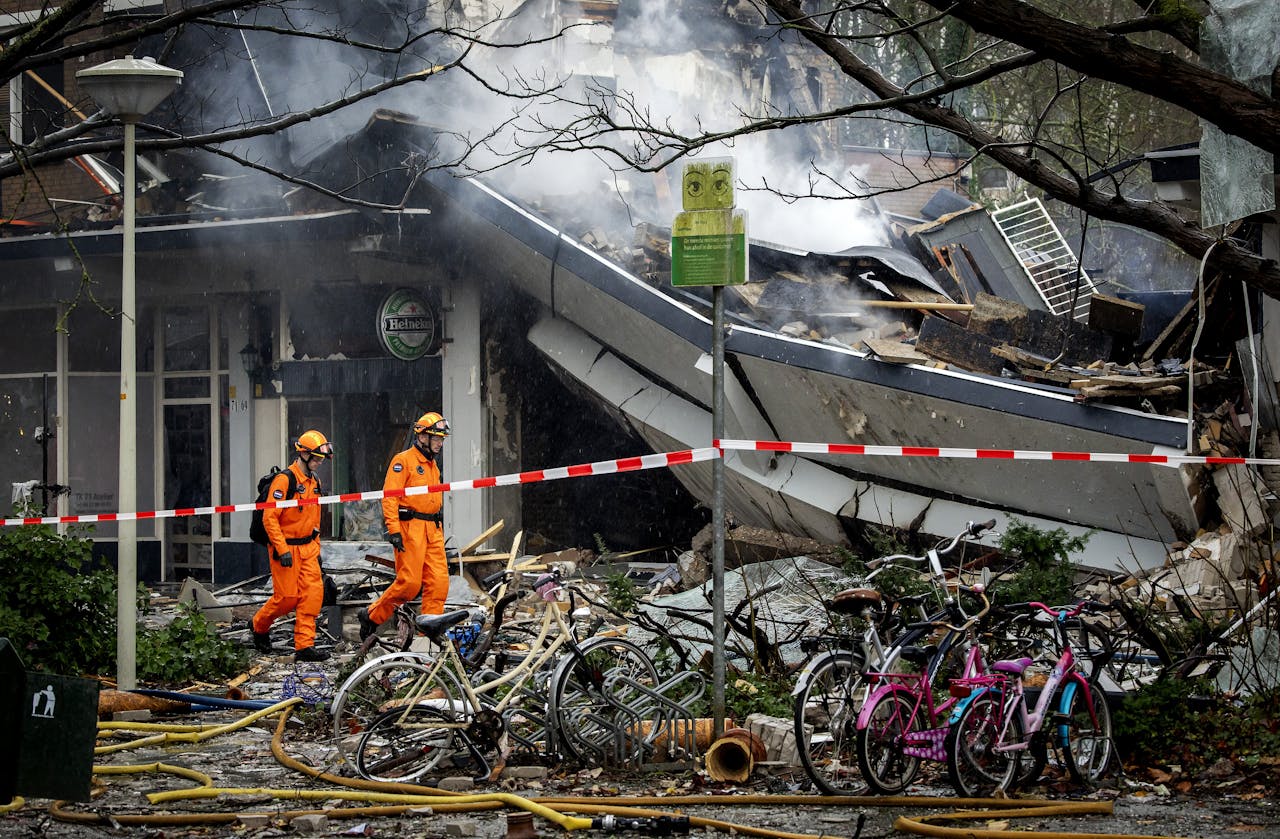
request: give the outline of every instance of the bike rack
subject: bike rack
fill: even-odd
[[[630,731],[641,735],[640,758],[658,751],[658,743],[663,740],[668,759],[692,759],[698,755],[696,731],[690,706],[701,699],[705,692],[705,679],[699,671],[684,671],[656,686],[650,688],[623,674],[614,674],[606,678],[603,686],[606,699],[610,705],[626,715],[634,717]],[[624,704],[614,699],[614,685],[621,685],[640,697],[646,704]],[[644,731],[644,722],[649,722],[649,731]]]

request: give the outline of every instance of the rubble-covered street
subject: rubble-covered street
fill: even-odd
[[[896,820],[948,814],[955,799],[943,768],[933,763],[911,787],[904,802],[867,798],[817,802],[812,783],[797,763],[791,719],[754,714],[736,723],[755,734],[762,750],[738,783],[715,779],[703,743],[694,758],[653,757],[643,765],[607,768],[515,756],[493,779],[477,781],[464,772],[444,772],[425,788],[363,781],[339,762],[328,703],[348,671],[358,637],[354,609],[387,574],[375,558],[383,547],[372,543],[351,547],[347,562],[330,557],[330,573],[341,596],[322,616],[322,629],[331,632],[334,657],[320,664],[293,663],[288,624],[275,628],[276,655],[256,655],[247,671],[223,683],[198,683],[168,692],[121,693],[107,688],[99,698],[100,731],[91,802],[31,802],[0,817],[0,834],[32,836],[215,836],[516,837],[522,834],[519,801],[440,800],[501,792],[575,813],[583,804],[608,806],[619,819],[693,816],[693,832],[756,831],[755,835],[887,836],[896,831],[924,832],[929,826]],[[1031,806],[1039,798],[1084,809],[1078,813],[1021,817],[998,808],[980,817],[984,829],[1210,838],[1228,832],[1280,837],[1280,802],[1275,793],[1280,764],[1237,766],[1226,760],[1191,774],[1174,767],[1131,766],[1108,775],[1096,791],[1049,779],[1015,797],[1008,807]],[[578,589],[604,605],[620,575],[631,581],[635,611],[660,616],[688,643],[695,662],[706,653],[707,635],[699,640],[697,615],[706,607],[704,543],[698,540],[674,564],[601,558],[586,550],[535,556],[471,552],[458,563],[450,604],[485,604],[478,582],[488,569],[514,562],[532,568],[559,567]],[[788,661],[801,655],[797,639],[824,622],[820,595],[846,583],[839,552],[813,542],[802,556],[789,555],[797,546],[784,535],[742,527],[730,533],[726,596],[729,605],[756,600],[760,624]],[[250,581],[216,593],[190,580],[173,598],[156,596],[150,621],[165,620],[180,601],[195,601],[223,637],[250,645],[246,619],[269,590],[266,581]],[[1169,593],[1159,576],[1087,583],[1086,593],[1102,599],[1140,591],[1150,598]],[[639,623],[593,606],[597,634],[620,633],[651,650],[655,639]],[[624,832],[665,836],[661,823],[641,822]],[[1187,547],[1199,562],[1221,561],[1205,544]],[[563,829],[537,814],[532,829],[539,835]],[[731,638],[731,660],[743,662],[751,646]],[[428,800],[381,798],[411,792]],[[291,698],[293,703],[256,718],[266,709]],[[430,643],[420,637],[413,648],[430,652]],[[202,787],[225,792],[187,795]],[[588,833],[608,832],[604,827],[582,827]],[[174,704],[185,695],[195,708]]]

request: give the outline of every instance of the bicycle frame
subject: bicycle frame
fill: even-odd
[[[1092,724],[1097,724],[1092,701],[1093,687],[1075,665],[1076,660],[1069,636],[1063,629],[1063,621],[1083,612],[1083,603],[1072,609],[1054,609],[1036,601],[1028,605],[1055,616],[1057,630],[1063,645],[1063,651],[1055,662],[1033,708],[1027,710],[1024,674],[1032,660],[1022,659],[992,664],[993,675],[969,679],[957,680],[957,684],[977,689],[954,709],[950,722],[955,723],[965,704],[984,691],[997,690],[1003,692],[1004,700],[999,704],[998,732],[999,742],[992,748],[999,752],[1020,752],[1028,750],[1034,737],[1043,727],[1050,713],[1048,707],[1065,681],[1084,693]],[[1023,736],[1015,742],[1006,742],[1011,720],[1016,713],[1022,725]],[[1063,725],[1058,736],[1065,738],[1068,732]],[[1067,696],[1064,689],[1063,702],[1059,709],[1065,710]]]
[[[533,646],[541,651],[524,659],[513,668],[482,684],[474,685],[454,644],[445,644],[442,655],[436,657],[427,672],[418,677],[417,683],[403,700],[406,710],[416,704],[429,703],[433,700],[425,695],[424,688],[445,671],[463,692],[468,708],[449,708],[454,712],[463,711],[468,715],[467,719],[450,723],[432,723],[435,728],[466,728],[470,723],[470,717],[484,708],[481,697],[490,694],[499,687],[510,684],[516,688],[523,687],[532,676],[557,656],[563,646],[570,645],[571,650],[577,648],[572,639],[572,630],[555,602],[547,602],[544,607],[542,625]],[[501,715],[520,694],[519,689],[514,689],[488,709]],[[554,633],[554,636],[548,644],[546,639]]]
[[[939,721],[959,702],[958,697],[949,696],[939,704],[935,704],[932,684],[937,668],[948,652],[948,648],[940,647],[929,667],[922,673],[869,672],[865,674],[869,683],[881,681],[887,682],[872,692],[860,710],[856,725],[856,730],[864,730],[870,723],[872,714],[881,700],[890,693],[901,693],[913,698],[912,710],[904,730],[910,731],[922,708],[927,715],[927,727],[907,737],[901,750],[904,755],[939,762],[946,761],[944,742],[948,725],[939,725]],[[984,675],[985,671],[980,645],[970,637],[962,678],[972,678]]]

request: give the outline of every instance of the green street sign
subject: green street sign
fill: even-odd
[[[747,258],[746,213],[742,210],[723,209],[686,211],[676,215],[672,229],[671,247],[672,267],[672,286],[677,287],[739,285],[747,282]]]

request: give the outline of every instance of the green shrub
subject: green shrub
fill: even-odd
[[[740,726],[745,724],[746,717],[754,712],[777,717],[790,718],[793,713],[793,702],[790,695],[792,682],[788,678],[764,677],[750,672],[729,676],[725,689],[726,716],[733,718]]]
[[[109,568],[92,568],[92,541],[77,531],[61,534],[47,524],[0,528],[0,637],[7,637],[20,656],[25,668],[71,675],[109,674],[116,669],[117,621],[117,575]],[[237,644],[222,640],[195,609],[185,610],[169,625],[157,630],[140,628],[137,635],[137,674],[140,679],[175,682],[222,677],[240,672],[247,665],[248,651]],[[149,604],[149,591],[138,587],[138,614],[144,614]]]
[[[1127,762],[1142,765],[1180,765],[1185,773],[1196,773],[1224,757],[1248,766],[1280,753],[1280,690],[1261,692],[1237,701],[1225,696],[1210,681],[1194,679],[1162,679],[1133,692],[1116,708],[1113,718],[1117,748]]]
[[[635,585],[625,572],[611,567],[605,574],[606,598],[610,606],[621,614],[632,614],[640,601],[640,596]]]
[[[137,642],[137,669],[139,677],[154,682],[176,683],[232,676],[242,671],[248,665],[249,655],[247,648],[233,642],[222,639],[201,613],[198,606],[193,602],[180,605],[178,617],[165,626],[140,633]]]
[[[1070,561],[1069,554],[1082,551],[1092,534],[1070,538],[1063,528],[1045,531],[1013,517],[998,544],[1002,553],[1019,559],[1016,576],[1001,579],[994,585],[994,595],[999,602],[1012,603],[1036,600],[1051,605],[1062,605],[1071,602],[1076,576],[1076,566]]]
[[[110,569],[90,569],[92,541],[75,532],[60,534],[50,525],[30,525],[0,528],[0,637],[8,637],[28,670],[43,670],[70,675],[110,672],[114,665],[116,640],[116,580]]]

